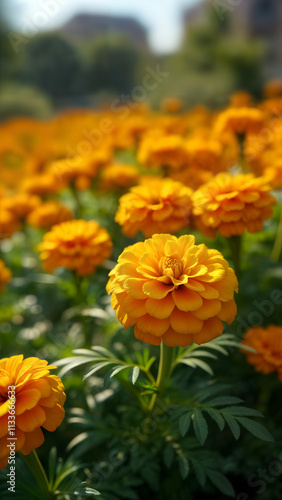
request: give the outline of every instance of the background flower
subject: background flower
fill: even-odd
[[[242,343],[244,345],[252,348],[256,351],[255,353],[243,350],[243,351],[246,356],[249,363],[253,365],[257,371],[267,374],[276,371],[281,381],[282,381],[282,327],[280,326],[270,325],[265,328],[259,327],[255,327],[247,331],[244,336]]]

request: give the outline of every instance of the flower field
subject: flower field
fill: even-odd
[[[281,498],[282,454],[281,406],[282,356],[281,287],[282,205],[282,82],[271,82],[265,86],[263,99],[257,103],[247,91],[231,95],[228,108],[215,110],[200,106],[187,110],[180,100],[168,97],[156,111],[144,103],[97,110],[70,109],[45,122],[30,118],[14,118],[1,123],[0,171],[0,498],[62,500],[96,497],[106,500],[132,499],[191,500],[232,497],[241,500]]]

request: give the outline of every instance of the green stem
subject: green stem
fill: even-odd
[[[158,395],[161,396],[165,388],[170,375],[172,370],[172,366],[174,357],[174,348],[167,346],[161,341],[160,350],[160,356],[158,372],[157,381],[156,379],[157,392],[153,394],[148,408],[149,414],[153,411],[156,401]]]
[[[240,265],[241,263],[241,246],[242,240],[241,235],[237,235],[235,236],[231,236],[228,240],[232,256],[234,270],[238,280],[240,279],[241,269]]]
[[[40,489],[41,495],[42,500],[52,500],[54,497],[53,493],[51,492],[47,476],[43,467],[35,450],[33,450],[29,455],[25,456],[26,455],[21,455],[27,465],[35,478],[38,485]]]
[[[73,182],[70,185],[70,189],[75,202],[75,215],[77,219],[81,218],[82,216],[82,209],[83,209],[78,192]]]
[[[282,211],[281,209],[280,218],[280,219],[274,244],[270,259],[271,259],[272,262],[278,262],[281,253],[282,245]]]

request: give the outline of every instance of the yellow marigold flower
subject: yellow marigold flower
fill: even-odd
[[[20,223],[18,219],[14,214],[9,211],[2,208],[1,204],[2,200],[0,202],[0,240],[5,238],[9,238],[12,234],[20,229]]]
[[[192,165],[187,168],[184,168],[180,170],[170,173],[170,178],[183,184],[193,189],[198,189],[202,185],[211,180],[213,176],[212,173],[207,170],[201,169],[197,166],[192,167]]]
[[[125,328],[135,325],[134,334],[140,340],[155,345],[159,345],[162,339],[167,346],[187,346],[193,342],[200,344],[207,342],[221,335],[223,328],[222,321],[232,322],[236,314],[236,305],[234,299],[234,293],[238,287],[237,278],[220,252],[216,250],[208,249],[204,244],[196,245],[194,235],[184,235],[178,239],[174,236],[167,234],[158,234],[149,239],[126,248],[120,256],[117,265],[109,274],[110,278],[107,287],[108,294],[112,294],[111,302],[119,320]]]
[[[30,194],[41,195],[47,195],[52,194],[58,191],[58,183],[54,176],[47,174],[38,174],[24,179],[19,188],[22,191]]]
[[[264,115],[262,111],[258,109],[254,108],[247,107],[235,108],[233,107],[226,110],[219,114],[215,124],[215,133],[220,134],[225,131],[230,131],[237,134],[243,134],[258,133],[262,129],[264,122]]]
[[[234,93],[233,93],[230,98],[230,103],[231,107],[236,107],[234,108],[243,107],[247,107],[251,106],[252,100],[252,95],[249,93],[245,91],[238,91]]]
[[[139,171],[136,167],[126,164],[114,164],[104,168],[101,172],[101,188],[105,190],[118,189],[125,189],[138,184],[139,176]]]
[[[189,163],[194,165],[195,169],[199,168],[211,171],[216,173],[222,170],[221,159],[223,148],[222,144],[218,141],[209,139],[210,140],[202,139],[194,139],[187,142],[187,152],[189,156]]]
[[[140,163],[145,165],[167,167],[174,169],[180,168],[188,162],[188,155],[184,139],[179,135],[163,135],[156,131],[157,134],[151,133],[144,137],[140,145],[137,158]]]
[[[44,436],[41,427],[52,432],[60,425],[64,417],[64,411],[63,407],[66,397],[64,391],[64,387],[60,378],[55,375],[50,375],[50,370],[57,367],[49,365],[47,361],[32,357],[23,359],[23,355],[19,355],[6,358],[0,360],[0,469],[6,468],[8,461],[9,451],[8,442],[8,426],[9,406],[14,403],[15,409],[15,437],[16,443],[15,450],[27,455],[32,451],[42,445],[44,441]],[[15,387],[14,394],[11,393],[11,387]]]
[[[282,96],[282,80],[280,79],[270,80],[267,84],[265,84],[263,91],[265,97],[268,98],[275,98],[281,96]]]
[[[271,206],[276,203],[276,199],[269,194],[270,188],[268,181],[265,177],[261,177],[255,178],[253,174],[241,174],[233,176],[227,173],[220,173],[207,183],[199,188],[195,193],[193,197],[194,207],[194,215],[198,216],[197,222],[201,230],[207,235],[212,237],[216,235],[217,229],[224,237],[229,237],[235,235],[242,235],[246,228],[251,234],[262,230],[263,225],[263,221],[268,219],[273,213]]]
[[[31,195],[27,193],[18,193],[2,198],[1,201],[1,207],[5,210],[10,211],[16,218],[22,219],[26,217],[27,215],[41,204],[41,199],[35,195]]]
[[[112,247],[112,242],[106,229],[102,228],[96,221],[72,220],[53,226],[50,232],[45,234],[42,242],[38,248],[41,253],[40,257],[43,262],[43,266],[46,271],[51,272],[59,267],[66,267],[67,269],[74,270],[79,275],[85,275],[92,274],[97,266],[111,255]]]
[[[274,189],[281,189],[282,187],[282,162],[277,162],[271,166],[264,169],[263,175],[267,178],[269,182]]]
[[[55,201],[50,201],[40,205],[28,215],[27,220],[28,224],[35,227],[48,229],[55,225],[72,219],[73,215],[72,211],[59,202]]]
[[[7,284],[10,280],[12,276],[11,271],[5,266],[4,262],[0,259],[0,292],[4,290]],[[1,380],[0,382],[1,384]]]
[[[155,233],[160,233],[166,230],[172,233],[178,232],[181,228],[188,226],[190,215],[192,211],[192,190],[180,183],[170,179],[148,178],[143,179],[140,185],[132,187],[129,192],[122,196],[119,201],[119,207],[115,219],[122,227],[122,232],[127,236],[133,237],[141,230],[146,238],[151,236]]]
[[[267,328],[255,327],[245,332],[244,338],[242,342],[243,345],[253,348],[257,353],[243,350],[243,351],[246,356],[249,363],[253,365],[257,371],[268,374],[277,370],[279,378],[282,382],[282,326],[269,325]]]
[[[161,103],[161,109],[166,113],[175,113],[179,112],[182,108],[183,106],[183,102],[179,99],[175,97],[166,97]]]

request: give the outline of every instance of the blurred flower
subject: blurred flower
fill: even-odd
[[[253,174],[240,174],[232,176],[227,173],[220,173],[207,183],[199,188],[195,193],[193,197],[194,209],[194,215],[197,216],[196,222],[202,231],[209,236],[215,237],[217,230],[225,237],[243,234],[246,228],[251,234],[262,230],[264,220],[266,220],[271,216],[273,211],[271,205],[276,204],[276,199],[269,194],[270,188],[268,181],[265,177],[255,178]]]
[[[280,380],[282,381],[282,327],[278,326],[270,325],[265,328],[259,327],[255,327],[247,331],[244,336],[242,343],[242,345],[250,347],[254,349],[256,353],[243,350],[243,351],[247,358],[248,362],[254,366],[256,370],[265,374],[268,374],[277,370]]]
[[[132,186],[138,184],[139,175],[139,171],[136,167],[126,164],[113,164],[102,169],[101,174],[101,188],[105,190],[118,189],[125,189]]]
[[[167,97],[169,98],[165,98],[161,103],[161,109],[166,113],[175,113],[179,112],[182,108],[183,106],[183,102],[179,99],[175,97]]]
[[[10,211],[16,218],[22,219],[26,217],[27,215],[41,204],[41,199],[35,195],[31,195],[27,193],[17,193],[12,195],[5,197],[1,199],[1,207],[5,210]]]
[[[274,79],[276,80],[272,80],[265,84],[263,91],[265,97],[268,98],[273,98],[277,97],[282,96],[282,80],[280,79]]]
[[[100,227],[96,221],[74,220],[61,223],[52,227],[51,231],[45,234],[42,243],[37,247],[41,253],[40,257],[43,262],[43,266],[46,271],[51,272],[60,267],[66,267],[67,269],[74,270],[79,275],[85,275],[92,274],[97,266],[111,255],[112,247],[112,242],[108,233],[104,228]]]
[[[167,234],[161,234],[126,248],[120,256],[117,265],[109,274],[110,278],[107,287],[107,293],[112,294],[111,303],[117,313],[117,317],[125,328],[136,325],[134,332],[137,339],[155,345],[159,345],[161,341],[170,346],[186,346],[194,342],[198,344],[205,343],[221,335],[223,328],[222,321],[232,322],[236,314],[236,305],[234,299],[234,293],[238,287],[237,277],[219,251],[209,249],[204,245],[195,245],[195,236],[187,235],[182,236],[178,239],[174,236]]]
[[[39,175],[30,176],[23,180],[19,187],[20,190],[31,194],[41,195],[45,195],[52,194],[58,191],[58,183],[54,176],[47,174],[37,174]]]
[[[215,133],[219,135],[223,132],[227,130],[231,131],[237,134],[243,134],[258,133],[262,129],[264,122],[264,115],[262,111],[256,108],[244,107],[237,108],[233,107],[227,109],[219,114],[214,127]]]
[[[21,226],[19,221],[17,217],[15,217],[15,215],[9,211],[2,208],[2,199],[0,202],[0,240],[3,239],[8,238],[15,232],[19,230]]]
[[[169,179],[162,179],[149,177],[143,179],[140,185],[132,187],[129,192],[122,196],[119,201],[119,207],[115,219],[121,226],[124,234],[131,237],[136,235],[140,230],[147,237],[151,236],[155,233],[160,233],[166,231],[173,233],[189,225],[189,218],[192,211],[192,190],[180,183]]]
[[[230,106],[236,108],[247,107],[251,106],[252,100],[252,95],[249,93],[245,91],[237,91],[232,94],[230,98]]]
[[[57,201],[50,201],[40,205],[28,215],[27,220],[28,224],[35,227],[40,228],[50,229],[53,225],[58,224],[65,221],[71,220],[73,217],[72,211],[59,202]]]
[[[172,169],[176,169],[180,168],[188,162],[188,155],[183,137],[176,135],[164,135],[163,132],[157,131],[153,131],[144,136],[144,137],[140,144],[138,152],[138,160],[141,164],[155,166],[168,167]]]
[[[272,188],[277,189],[281,189],[282,187],[282,163],[281,161],[275,163],[271,166],[264,169],[263,173],[264,175],[268,180],[272,187]]]
[[[49,365],[47,361],[32,357],[23,359],[23,354],[0,360],[0,452],[0,469],[6,468],[8,462],[9,450],[7,438],[8,438],[8,425],[9,405],[15,404],[15,430],[16,450],[27,456],[33,450],[41,446],[44,441],[44,436],[41,429],[41,426],[49,431],[54,431],[61,423],[64,417],[64,411],[63,407],[65,399],[64,387],[59,377],[50,374],[50,370],[57,367]],[[15,403],[10,392],[11,386],[15,386]]]
[[[4,290],[7,284],[10,280],[12,276],[11,271],[5,266],[4,262],[0,259],[0,292]]]

